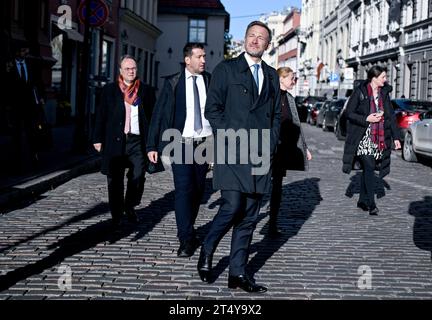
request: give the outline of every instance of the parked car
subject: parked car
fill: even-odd
[[[297,106],[297,111],[299,115],[300,120],[301,122],[301,118],[300,114],[304,111],[302,111],[304,102],[306,98],[305,96],[296,96],[295,98],[296,108]]]
[[[336,136],[338,140],[344,140],[346,136],[347,126],[346,109],[349,101],[349,97],[345,102],[343,107],[336,119],[335,127],[334,131]]]
[[[303,99],[298,99],[299,103],[295,102],[297,103],[297,108],[299,116],[301,122],[306,122],[308,115],[310,109],[314,106],[316,102],[321,101],[325,101],[326,99],[325,97],[317,96],[308,96]]]
[[[316,126],[318,127],[322,127],[323,122],[326,110],[327,110],[331,102],[332,101],[327,101],[323,102],[323,103],[319,113],[317,115],[316,122]]]
[[[407,130],[405,134],[404,144],[402,154],[404,160],[411,162],[417,161],[417,155],[421,155],[429,157],[432,157],[432,110],[420,114],[419,120],[411,125]]]
[[[424,112],[432,109],[432,102],[419,100],[403,99],[392,99],[391,102],[394,109],[398,127],[400,130],[402,140],[404,140],[405,135],[410,125],[414,123],[419,120],[419,115]]]
[[[307,122],[308,123],[312,125],[316,125],[317,117],[324,103],[325,102],[316,102],[314,106],[312,106],[308,113]]]
[[[341,111],[344,105],[346,100],[345,98],[341,98],[341,99],[334,100],[330,102],[324,113],[323,118],[322,126],[324,131],[333,130],[335,126],[337,117]]]

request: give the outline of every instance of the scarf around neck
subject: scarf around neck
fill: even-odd
[[[139,105],[141,101],[138,95],[138,93],[140,85],[140,81],[139,79],[135,79],[132,84],[128,86],[124,81],[124,78],[120,75],[118,79],[118,83],[121,90],[124,96],[124,101],[128,103],[130,105]]]
[[[373,143],[377,145],[380,151],[386,150],[384,131],[384,115],[379,122],[373,123],[370,124],[371,128],[371,138]],[[380,111],[384,112],[383,98],[381,94],[381,90],[378,88],[378,106],[376,106],[375,101],[373,94],[373,90],[370,82],[367,87],[370,104],[370,114],[380,112]]]

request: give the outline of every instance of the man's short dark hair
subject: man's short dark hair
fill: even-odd
[[[30,47],[28,43],[24,41],[18,41],[13,44],[12,43],[12,48],[15,53],[19,53],[22,49],[30,49]]]
[[[245,38],[247,36],[249,29],[253,27],[254,26],[260,26],[266,29],[268,33],[269,37],[268,41],[270,44],[272,37],[272,33],[269,27],[264,23],[260,21],[252,21],[247,27],[245,34]]]
[[[192,55],[193,48],[194,49],[200,49],[204,50],[204,45],[201,43],[188,43],[184,46],[183,50],[183,54],[184,58],[193,56]]]

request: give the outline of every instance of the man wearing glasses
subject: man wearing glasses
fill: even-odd
[[[101,98],[101,102],[96,109],[96,117],[93,141],[95,149],[102,154],[102,165],[101,172],[107,176],[109,203],[114,230],[118,228],[122,217],[124,213],[133,224],[139,222],[134,208],[140,203],[144,189],[146,157],[145,156],[146,140],[148,129],[148,123],[146,115],[151,113],[153,100],[147,87],[137,77],[137,63],[133,57],[126,55],[120,59],[120,74],[117,82],[108,84],[104,87]],[[124,196],[124,176],[126,168],[128,168],[126,193]]]

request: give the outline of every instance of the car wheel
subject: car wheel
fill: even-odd
[[[407,132],[404,139],[403,152],[402,151],[403,159],[409,162],[415,162],[417,161],[417,157],[414,151],[413,146],[413,142],[412,135],[408,132]]]
[[[326,121],[324,118],[322,125],[323,131],[328,131],[328,129],[326,125]]]

